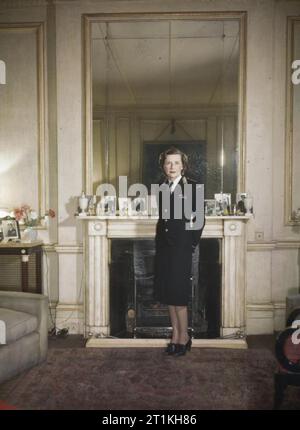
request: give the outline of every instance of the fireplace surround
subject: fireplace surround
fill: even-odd
[[[170,338],[172,330],[169,315],[168,306],[157,301],[154,294],[155,239],[111,239],[111,244],[109,280],[109,294],[110,332],[111,336],[121,338]],[[220,338],[220,333],[222,261],[221,251],[222,239],[210,238],[203,238],[192,256],[192,268],[190,280],[190,291],[188,303],[188,321],[189,333],[195,339]]]
[[[102,347],[161,346],[166,343],[166,339],[128,339],[112,338],[110,333],[109,296],[109,270],[111,254],[110,249],[112,239],[154,238],[157,219],[145,217],[130,218],[114,216],[87,216],[79,218],[83,225],[84,247],[85,284],[84,303],[84,334],[87,339],[87,347]],[[214,339],[195,339],[193,346],[231,347],[242,348],[248,347],[245,340],[246,330],[245,308],[246,266],[247,222],[250,218],[246,216],[207,217],[202,238],[215,238],[222,239],[222,260],[221,305],[221,319],[220,338]]]

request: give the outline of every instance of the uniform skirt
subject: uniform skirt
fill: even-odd
[[[192,247],[190,246],[164,246],[156,247],[154,288],[155,298],[160,302],[167,305],[183,306],[187,306],[191,292],[192,284],[191,278],[192,258]]]

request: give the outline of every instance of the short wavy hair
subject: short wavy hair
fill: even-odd
[[[188,168],[188,156],[183,152],[177,148],[175,147],[170,147],[170,148],[161,153],[159,157],[159,164],[163,172],[164,172],[164,164],[166,159],[168,155],[180,155],[183,167],[183,173],[185,173]]]

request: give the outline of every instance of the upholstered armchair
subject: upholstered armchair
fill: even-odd
[[[28,368],[32,367],[46,359],[48,344],[48,299],[45,295],[28,293],[0,291],[0,328],[1,332],[0,343],[5,339],[5,343],[0,345],[0,383],[9,379]]]

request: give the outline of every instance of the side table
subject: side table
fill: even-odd
[[[29,259],[31,255],[36,255],[36,293],[42,293],[42,249],[43,241],[35,241],[28,243],[16,242],[0,243],[0,255],[19,255],[21,258],[21,287],[23,292],[28,292],[28,287],[29,283],[28,279],[29,273],[28,269],[29,265]]]

